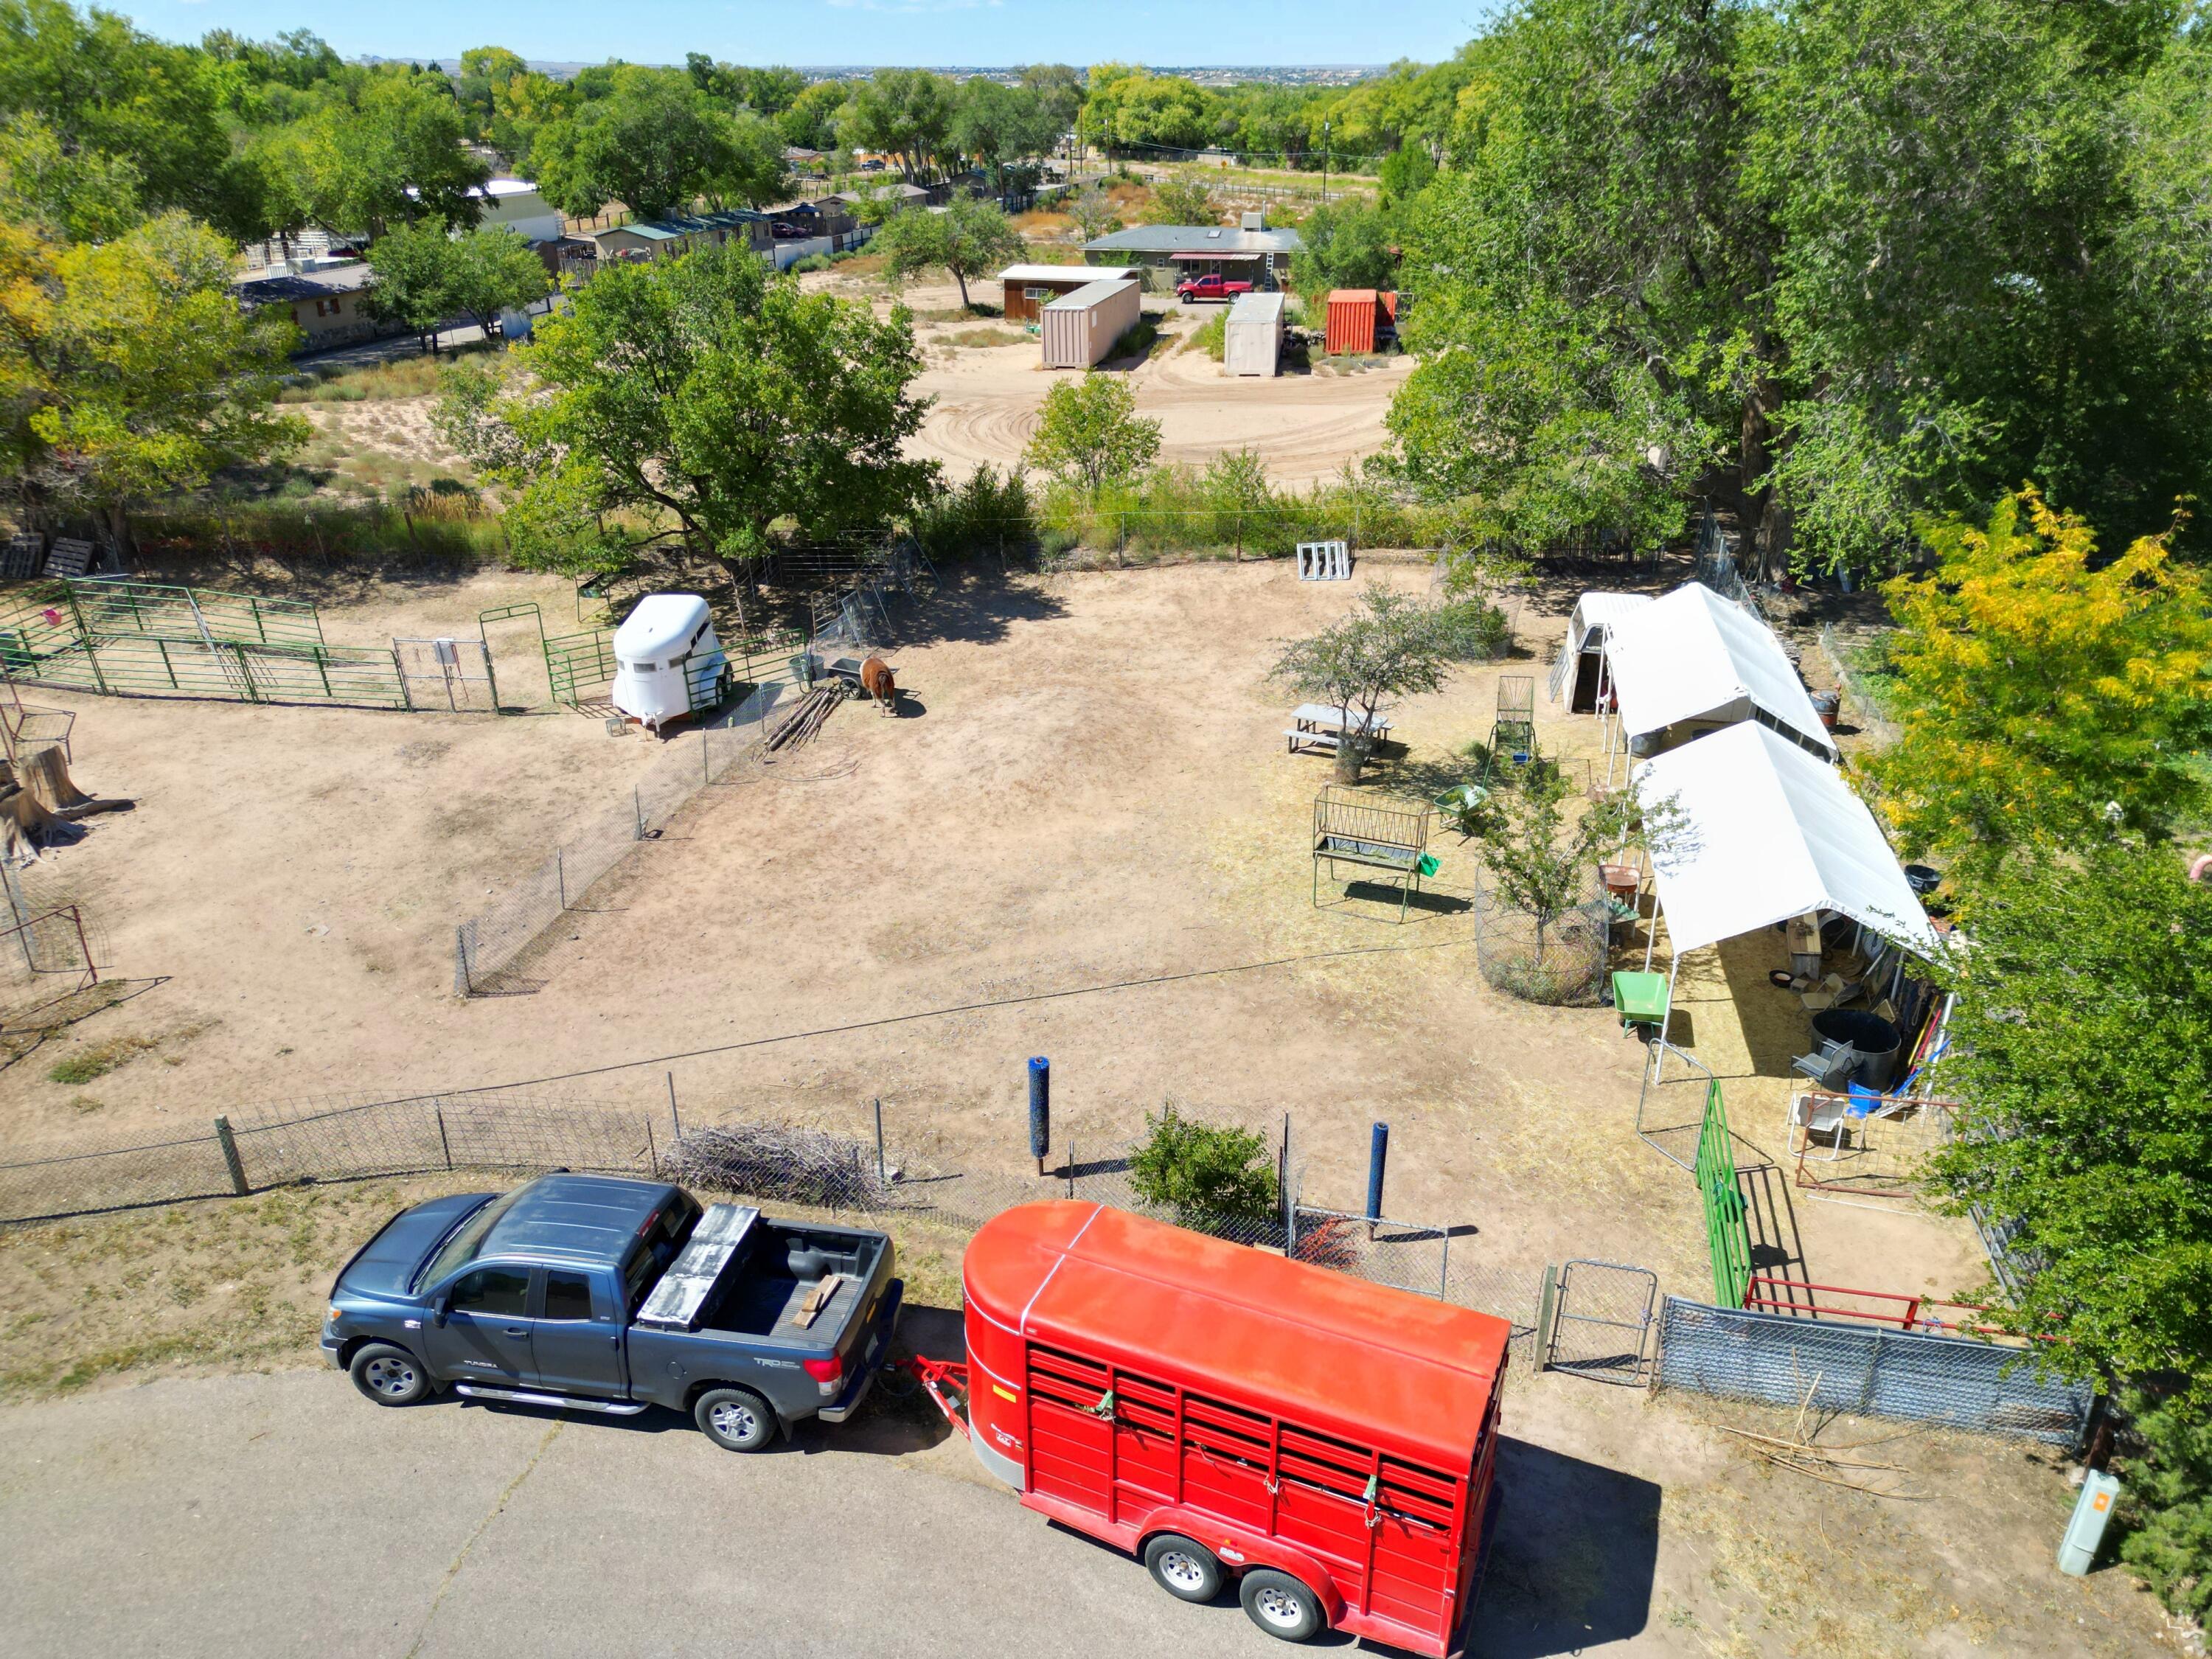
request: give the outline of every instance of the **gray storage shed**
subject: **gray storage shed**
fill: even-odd
[[[1102,360],[1121,335],[1136,324],[1141,314],[1141,287],[1136,281],[1120,279],[1095,282],[1044,306],[1040,314],[1042,366],[1048,368],[1088,368]]]
[[[1286,296],[1280,292],[1253,293],[1240,295],[1234,300],[1225,322],[1224,363],[1225,373],[1235,375],[1274,377],[1280,374],[1280,353],[1284,337]]]

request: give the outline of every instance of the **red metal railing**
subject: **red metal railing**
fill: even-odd
[[[1962,1304],[1938,1298],[1809,1283],[1769,1274],[1751,1275],[1743,1303],[1745,1309],[1823,1318],[1858,1320],[1925,1333],[2002,1336],[2012,1334],[1994,1325],[1941,1315],[1939,1310],[1969,1315],[1987,1313],[1987,1305]],[[1886,1305],[1872,1309],[1823,1303],[1820,1297],[1842,1297]]]

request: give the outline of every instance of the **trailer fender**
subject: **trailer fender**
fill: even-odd
[[[1140,1555],[1153,1536],[1164,1532],[1182,1534],[1212,1551],[1233,1576],[1255,1567],[1271,1568],[1297,1577],[1316,1595],[1330,1626],[1336,1626],[1347,1607],[1329,1570],[1317,1559],[1295,1547],[1249,1528],[1227,1523],[1216,1516],[1182,1506],[1167,1506],[1147,1514],[1139,1528],[1134,1552]]]

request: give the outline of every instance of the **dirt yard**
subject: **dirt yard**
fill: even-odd
[[[814,744],[712,789],[569,915],[536,994],[461,1001],[453,995],[453,930],[585,817],[621,799],[658,750],[572,714],[548,712],[527,624],[494,625],[503,700],[541,709],[500,718],[72,698],[79,781],[140,802],[52,858],[100,923],[115,974],[161,981],[0,1071],[0,1145],[191,1128],[226,1108],[519,1081],[617,1066],[570,1085],[579,1098],[661,1103],[672,1076],[689,1118],[731,1109],[860,1131],[879,1097],[897,1157],[914,1165],[1023,1171],[1024,1058],[1053,1058],[1057,1139],[1107,1148],[1170,1097],[1251,1121],[1291,1114],[1306,1200],[1350,1207],[1361,1200],[1370,1124],[1393,1126],[1388,1214],[1454,1229],[1453,1249],[1517,1286],[1570,1256],[1643,1264],[1674,1292],[1711,1294],[1694,1184],[1632,1133],[1641,1054],[1605,1009],[1540,1009],[1495,993],[1476,970],[1471,857],[1443,832],[1434,897],[1401,927],[1372,900],[1310,899],[1309,816],[1328,763],[1284,752],[1289,699],[1265,681],[1279,641],[1333,618],[1352,595],[1271,563],[1042,576],[955,575],[896,653],[903,718],[848,705]],[[1758,1413],[1548,1380],[1528,1409],[1589,1458],[1650,1482],[1679,1562],[1650,1615],[1677,1626],[1686,1653],[2139,1652],[2157,1627],[2148,1603],[2104,1577],[2082,1591],[2044,1568],[2066,1499],[2056,1468],[2002,1444],[1913,1436],[1899,1456],[1941,1498],[1913,1504],[1825,1492],[1752,1463],[1708,1419],[1756,1425]],[[1972,1237],[1955,1223],[1793,1200],[1784,1182],[1768,1215],[1767,1263],[1873,1289],[1956,1294],[1980,1275]],[[325,629],[334,643],[471,630],[477,611],[532,597],[562,625],[565,585],[490,575],[328,592]],[[1559,623],[1549,598],[1519,617],[1522,659],[1472,670],[1397,711],[1408,757],[1380,783],[1431,786],[1490,726],[1499,673],[1544,674]],[[1724,1079],[1744,1138],[1775,1155],[1781,1083],[1766,1045],[1747,1045]],[[275,1347],[180,1335],[90,1363],[91,1375],[215,1358],[274,1362]],[[1592,724],[1538,705],[1547,752],[1591,754]],[[1425,589],[1426,565],[1368,561],[1360,577]],[[319,1274],[336,1231],[297,1233]]]
[[[1261,451],[1270,475],[1280,485],[1303,485],[1334,476],[1382,447],[1389,400],[1413,366],[1409,356],[1390,359],[1386,367],[1352,370],[1331,364],[1271,380],[1230,376],[1203,351],[1182,351],[1182,343],[1218,307],[1161,310],[1163,338],[1145,362],[1127,371],[1139,415],[1162,422],[1162,461],[1201,467],[1217,453],[1249,447]],[[975,321],[939,320],[958,306],[957,290],[951,285],[908,284],[900,296],[917,314],[917,334],[930,363],[916,389],[937,400],[911,453],[942,462],[957,478],[984,462],[1002,469],[1018,463],[1050,386],[1072,372],[1043,370],[1037,341],[962,349],[950,343],[953,336],[976,330]],[[879,280],[822,272],[801,280],[890,310],[894,297]],[[996,305],[997,283],[971,284],[971,297]]]

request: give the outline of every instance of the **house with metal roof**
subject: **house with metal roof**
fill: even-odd
[[[1168,286],[1188,276],[1218,274],[1228,279],[1252,282],[1256,289],[1271,291],[1280,287],[1288,270],[1290,257],[1303,247],[1303,240],[1295,229],[1267,228],[1262,214],[1246,214],[1242,226],[1139,226],[1106,234],[1085,244],[1085,258],[1092,264],[1141,266],[1170,275],[1165,283],[1154,279],[1155,286]]]
[[[733,240],[763,255],[771,254],[775,246],[770,221],[767,215],[746,209],[693,215],[678,215],[655,221],[641,221],[589,234],[601,260],[672,258],[705,246],[720,246]]]

